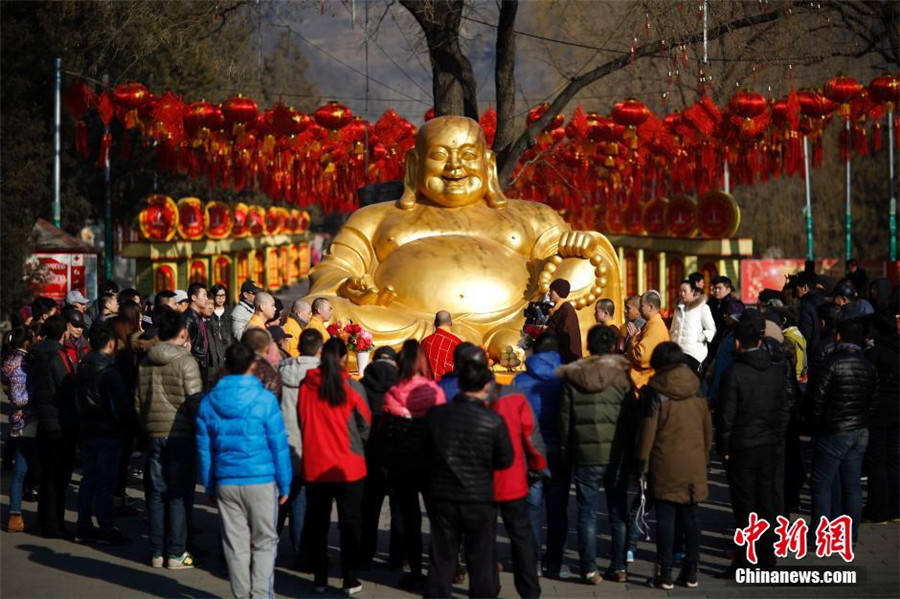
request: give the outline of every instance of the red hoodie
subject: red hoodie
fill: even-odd
[[[531,407],[524,394],[517,389],[508,387],[502,391],[499,398],[489,403],[490,409],[502,416],[507,426],[513,449],[514,457],[512,465],[506,469],[494,471],[494,502],[508,502],[524,498],[528,492],[528,471],[543,472],[547,467],[543,442]]]
[[[334,406],[318,395],[322,377],[320,369],[316,368],[307,373],[299,390],[298,399],[298,418],[300,423],[302,443],[302,471],[304,480],[308,482],[353,482],[364,478],[367,474],[364,449],[364,443],[368,439],[371,416],[367,403],[352,387],[347,374],[343,372],[346,400],[342,405]]]

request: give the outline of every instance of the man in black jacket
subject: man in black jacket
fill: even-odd
[[[81,417],[83,476],[78,495],[78,520],[76,541],[95,541],[103,545],[121,545],[130,541],[113,527],[114,512],[113,499],[123,441],[132,405],[124,379],[114,366],[113,360],[116,349],[116,337],[112,328],[102,323],[93,328],[90,335],[91,352],[84,358],[80,366],[76,390],[77,403]],[[99,531],[94,532],[92,518],[96,514]]]
[[[821,332],[821,326],[818,314],[818,307],[827,302],[824,293],[816,287],[816,278],[814,273],[804,272],[798,275],[795,288],[796,294],[800,301],[798,328],[806,340],[808,352],[816,352]]]
[[[831,489],[835,478],[840,474],[843,514],[849,515],[853,522],[853,542],[857,539],[862,510],[861,471],[869,434],[868,428],[870,414],[877,404],[875,400],[876,369],[863,355],[861,348],[864,342],[863,325],[859,320],[843,321],[838,328],[835,350],[823,365],[821,371],[811,383],[810,399],[815,435],[815,449],[811,479],[812,515],[810,534],[813,534],[822,516],[833,518],[841,514],[832,513]]]
[[[205,385],[208,380],[209,350],[209,340],[205,322],[202,316],[208,302],[207,290],[203,284],[194,282],[190,285],[187,292],[190,304],[185,312],[188,334],[191,344],[191,354],[197,361]]]
[[[788,424],[791,404],[785,396],[785,378],[782,369],[771,361],[769,354],[761,348],[761,326],[750,318],[739,323],[735,333],[735,346],[737,353],[734,363],[725,374],[721,385],[717,415],[717,448],[726,468],[736,526],[741,529],[747,526],[749,514],[755,512],[770,523],[770,529],[757,546],[760,567],[770,568],[776,563],[773,549],[775,518],[780,512],[777,506],[776,477],[776,458]],[[739,566],[747,564],[743,551],[738,549],[729,573]]]
[[[38,503],[38,516],[41,533],[48,538],[71,538],[64,526],[67,489],[73,472],[78,432],[78,415],[73,392],[77,365],[71,361],[63,345],[68,324],[62,315],[53,315],[45,321],[42,328],[43,340],[32,348],[33,364],[29,379],[34,381],[34,403],[39,416],[38,449],[42,467],[42,472]]]
[[[465,538],[466,561],[470,580],[469,596],[474,597],[496,597],[499,591],[495,576],[494,525],[496,518],[493,483],[494,471],[509,467],[513,461],[513,450],[504,419],[486,407],[493,385],[493,376],[487,366],[476,363],[467,363],[459,371],[460,394],[450,403],[432,408],[426,416],[427,444],[426,457],[431,477],[429,515],[431,526],[430,564],[424,597],[450,598],[461,536]]]

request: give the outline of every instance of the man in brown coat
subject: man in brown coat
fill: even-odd
[[[564,279],[556,279],[549,286],[549,297],[554,304],[547,322],[547,328],[555,332],[559,343],[559,352],[564,365],[583,358],[582,338],[577,314],[574,308],[566,299],[570,292],[570,283]]]
[[[699,380],[685,361],[685,355],[675,343],[663,342],[657,346],[650,361],[655,374],[641,392],[645,415],[637,446],[637,460],[642,463],[657,510],[657,570],[654,585],[667,590],[673,588],[671,572],[676,517],[684,524],[686,556],[684,565],[678,579],[679,583],[691,588],[696,587],[701,533],[697,505],[708,497],[707,469],[712,439],[711,417],[705,399],[697,397]]]

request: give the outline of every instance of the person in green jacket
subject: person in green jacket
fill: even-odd
[[[559,368],[556,373],[564,382],[560,407],[561,451],[563,459],[573,466],[578,508],[578,543],[582,580],[589,584],[597,584],[603,580],[596,563],[597,514],[599,507],[601,482],[605,486],[613,541],[610,567],[606,575],[619,582],[627,581],[625,558],[627,507],[626,494],[619,492],[621,487],[607,476],[609,466],[616,457],[617,437],[621,438],[623,431],[622,407],[631,392],[631,383],[628,376],[628,359],[614,353],[616,340],[607,326],[597,325],[588,332],[587,341],[590,356]]]

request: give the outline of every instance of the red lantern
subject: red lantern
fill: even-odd
[[[730,110],[736,115],[745,119],[752,119],[764,113],[767,107],[767,103],[765,97],[760,94],[751,92],[737,92],[731,99],[729,103]]]
[[[828,116],[834,112],[837,107],[835,103],[831,101],[819,92],[810,90],[803,90],[797,94],[800,105],[801,113],[805,116],[816,118],[823,118]]]
[[[841,104],[846,104],[857,98],[864,88],[863,85],[854,79],[846,77],[836,77],[825,83],[824,90],[824,95],[831,101]]]
[[[868,88],[871,99],[876,102],[881,104],[885,104],[888,111],[893,111],[896,106],[900,104],[900,80],[897,76],[890,74],[885,74],[872,80]]]
[[[200,128],[204,128],[212,130],[221,128],[224,124],[224,117],[221,109],[217,106],[206,101],[201,100],[190,104],[184,108],[184,118],[185,128],[188,134],[192,137],[196,135]]]
[[[587,115],[588,126],[587,137],[592,141],[615,142],[623,140],[624,127],[615,123],[611,118],[597,114],[592,112]]]
[[[135,110],[143,105],[150,97],[149,91],[143,84],[130,82],[132,83],[123,83],[116,86],[113,93],[116,104],[127,110]]]
[[[424,116],[424,121],[427,122],[435,118],[435,110],[432,106],[428,111],[427,110]]]
[[[336,101],[330,101],[325,105],[316,110],[314,117],[317,123],[324,128],[336,131],[346,126],[351,122],[353,115],[350,109]]]
[[[256,118],[259,112],[258,105],[251,99],[238,94],[237,96],[225,100],[221,105],[221,110],[227,125],[241,124],[246,123]]]
[[[542,103],[535,107],[529,110],[526,119],[527,124],[529,125],[541,118],[550,106],[548,103]],[[561,113],[555,116],[543,129],[545,132],[561,128],[565,121],[565,115]]]
[[[633,99],[628,99],[614,105],[611,115],[613,120],[618,124],[628,127],[637,127],[644,123],[650,116],[650,110],[642,103]]]

